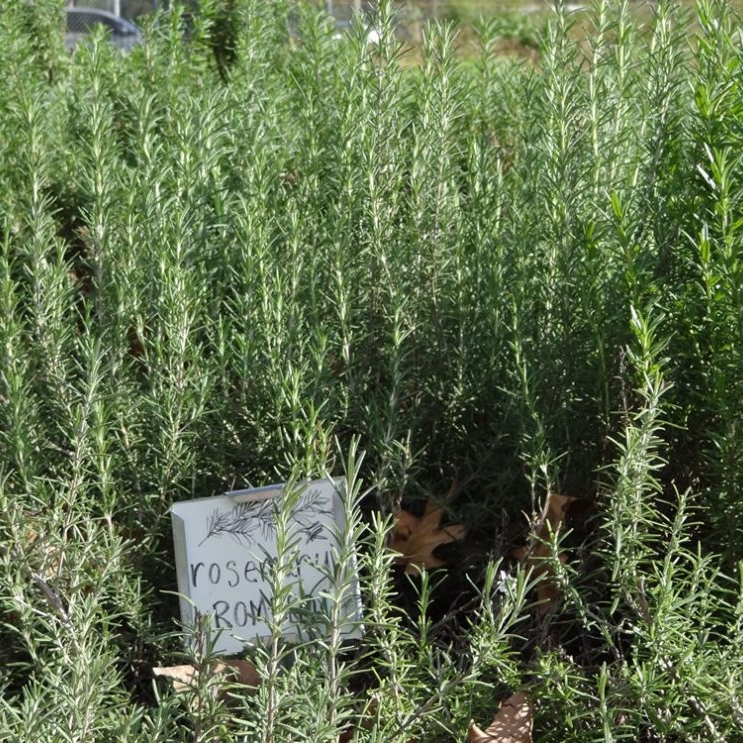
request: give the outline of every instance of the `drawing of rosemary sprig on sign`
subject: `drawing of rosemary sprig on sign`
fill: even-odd
[[[208,520],[206,537],[199,543],[199,547],[210,538],[228,535],[237,541],[249,547],[255,544],[256,538],[256,533],[260,533],[263,539],[267,540],[274,537],[276,529],[275,516],[275,505],[273,497],[265,500],[250,501],[237,504],[229,511],[214,510]]]
[[[327,508],[321,493],[317,491],[312,491],[307,494],[298,508],[294,511],[292,515],[299,528],[299,533],[304,536],[306,544],[319,540],[326,541],[328,537],[327,528],[323,521],[323,517],[332,516],[333,510]]]
[[[275,510],[277,505],[275,497],[263,500],[249,501],[237,504],[228,511],[223,511],[218,508],[214,509],[207,522],[206,534],[199,546],[212,537],[221,537],[227,535],[248,547],[254,546],[258,534],[265,541],[275,538],[276,532]],[[332,509],[327,508],[320,493],[313,491],[306,495],[292,512],[292,518],[299,527],[299,533],[303,535],[307,543],[319,539],[324,541],[328,538],[324,533],[325,527],[322,521],[324,516],[332,515]]]

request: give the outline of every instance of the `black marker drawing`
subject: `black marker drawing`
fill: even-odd
[[[225,512],[215,509],[209,518],[207,524],[207,534],[199,544],[199,546],[212,537],[220,537],[226,534],[247,546],[252,546],[255,542],[255,534],[258,530],[264,539],[268,539],[274,535],[276,529],[273,498],[265,500],[245,502],[235,505],[231,511]]]
[[[308,544],[317,540],[327,540],[327,536],[323,533],[326,531],[325,526],[321,523],[312,523],[300,529],[300,534],[304,535],[306,544]]]
[[[214,510],[207,521],[205,538],[199,543],[199,547],[210,538],[227,535],[248,547],[255,545],[258,534],[266,541],[276,536],[276,499],[271,498],[263,500],[236,504],[230,511]],[[324,518],[333,516],[333,508],[327,508],[319,491],[312,491],[303,498],[292,513],[292,518],[299,526],[299,533],[304,536],[307,544],[316,540],[326,540]]]

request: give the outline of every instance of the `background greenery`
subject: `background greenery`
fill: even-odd
[[[0,524],[1,737],[13,740],[333,740],[352,728],[358,741],[461,740],[471,716],[485,724],[508,689],[526,688],[536,703],[536,741],[741,741],[743,627],[740,414],[743,391],[743,169],[743,56],[739,26],[724,3],[700,1],[693,13],[667,0],[635,13],[633,5],[597,1],[588,16],[556,12],[537,38],[533,64],[500,53],[505,27],[498,19],[477,26],[477,53],[459,56],[453,27],[429,26],[416,65],[404,55],[387,2],[380,8],[381,43],[368,46],[363,28],[339,40],[331,21],[312,8],[253,0],[205,0],[187,27],[178,8],[148,20],[143,46],[122,57],[100,38],[68,55],[62,48],[60,3],[8,1],[0,18]],[[330,641],[290,649],[279,640],[248,652],[266,680],[255,695],[239,688],[231,700],[209,694],[208,647],[195,653],[204,672],[188,703],[152,681],[151,667],[181,660],[168,506],[175,500],[328,472],[349,474],[355,509],[347,540],[360,548],[367,634],[352,650]],[[401,502],[419,513],[427,496],[441,497],[459,482],[447,516],[469,528],[445,575],[405,578],[385,547],[390,514]],[[549,561],[561,585],[561,602],[542,617],[533,610],[530,576],[502,559],[551,490],[595,503],[595,517],[553,540]]]

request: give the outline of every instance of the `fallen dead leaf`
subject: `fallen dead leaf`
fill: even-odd
[[[212,677],[221,675],[228,676],[232,681],[246,686],[255,687],[260,684],[260,675],[253,664],[245,660],[232,660],[228,661],[215,661],[210,664],[210,673]],[[172,681],[175,692],[179,694],[193,689],[199,681],[199,669],[190,664],[152,668],[153,676],[168,678]]]
[[[261,678],[255,666],[247,660],[232,660],[225,662],[219,662],[216,664],[215,673],[223,673],[231,674],[234,682],[243,685],[257,687],[261,682]]]
[[[517,692],[505,700],[504,700],[491,725],[484,731],[471,721],[469,728],[469,737],[470,743],[532,743],[533,711],[533,706],[528,696],[523,692]]]
[[[194,687],[198,680],[199,671],[193,665],[187,664],[168,667],[157,667],[152,669],[154,676],[167,678],[171,679],[175,692],[180,694],[185,692]]]
[[[546,614],[559,597],[559,589],[556,582],[552,576],[553,571],[547,560],[550,554],[550,549],[546,543],[549,539],[549,535],[559,530],[565,521],[572,505],[580,500],[574,497],[561,495],[556,493],[549,493],[542,512],[536,521],[526,547],[515,548],[510,554],[528,569],[532,569],[534,578],[545,576],[543,580],[539,581],[536,588],[537,597],[539,601],[537,612],[540,616]],[[558,558],[563,564],[567,559],[564,554],[560,554]]]
[[[443,507],[429,498],[422,516],[418,517],[404,510],[398,512],[391,545],[393,550],[401,554],[395,558],[396,564],[406,565],[405,574],[414,575],[420,574],[421,566],[432,568],[443,566],[446,562],[432,554],[437,547],[460,539],[464,536],[465,528],[462,524],[454,524],[441,528],[440,524],[443,514]]]

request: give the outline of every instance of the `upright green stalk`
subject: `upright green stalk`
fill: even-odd
[[[640,615],[643,611],[641,565],[655,552],[658,536],[655,530],[661,489],[658,472],[665,463],[662,454],[663,411],[661,401],[668,388],[663,373],[667,362],[662,356],[668,340],[657,336],[662,319],[656,315],[653,309],[648,317],[632,307],[631,326],[635,341],[628,351],[628,357],[636,384],[637,410],[628,409],[623,440],[616,442],[620,455],[614,466],[614,482],[608,496],[611,516],[606,525],[607,535],[613,546],[613,554],[611,559],[612,579],[617,588],[614,601],[615,608],[622,600]]]

